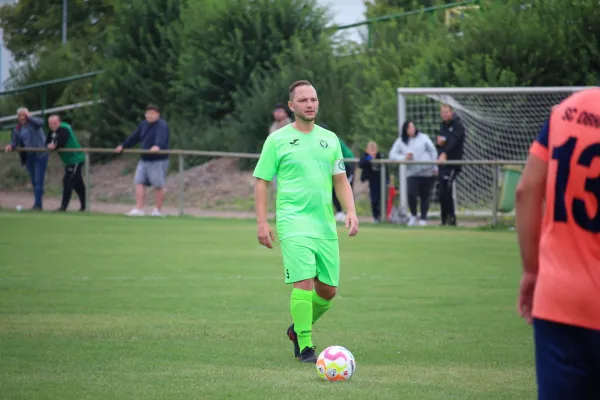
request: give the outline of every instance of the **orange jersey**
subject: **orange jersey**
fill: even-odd
[[[530,153],[547,162],[548,166],[545,199],[545,209],[541,233],[539,253],[539,269],[533,304],[533,317],[600,331],[600,89],[591,89],[573,94],[554,108],[530,149]]]

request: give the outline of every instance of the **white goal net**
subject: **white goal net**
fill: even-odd
[[[403,123],[407,120],[413,121],[419,130],[429,135],[434,142],[440,127],[440,104],[445,103],[451,105],[462,121],[466,132],[466,137],[463,160],[510,160],[517,161],[526,159],[529,146],[547,117],[552,107],[576,91],[586,87],[532,87],[530,88],[398,88],[398,128],[399,134]],[[468,165],[464,166],[455,184],[455,198],[457,214],[490,215],[492,211],[493,193],[493,167],[489,165]],[[406,209],[405,193],[401,193],[401,207]]]

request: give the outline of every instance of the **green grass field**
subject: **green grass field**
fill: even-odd
[[[517,399],[535,399],[535,386],[531,329],[515,314],[515,299],[520,270],[514,233],[463,229],[405,229],[381,226],[364,226],[356,239],[341,235],[342,281],[334,307],[313,328],[317,350],[335,344],[347,347],[356,356],[357,370],[351,382],[331,383],[318,380],[314,365],[300,365],[294,358],[285,331],[289,323],[289,287],[284,285],[279,250],[270,251],[257,245],[254,222],[207,219],[136,219],[114,216],[0,213],[0,399],[262,399]]]

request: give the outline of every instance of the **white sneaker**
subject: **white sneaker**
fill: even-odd
[[[135,208],[132,209],[125,215],[130,216],[144,216],[145,214],[146,213],[142,210]]]
[[[151,215],[155,217],[165,216],[163,215],[165,214],[162,214],[160,210],[156,208],[154,208]]]
[[[420,219],[419,221],[419,225],[422,226],[427,226],[427,220]]]
[[[411,215],[409,218],[409,220],[407,224],[408,226],[412,226],[416,225],[417,221],[417,218],[416,217]]]
[[[335,220],[338,222],[344,222],[346,217],[346,214],[343,212],[337,212],[335,216]]]

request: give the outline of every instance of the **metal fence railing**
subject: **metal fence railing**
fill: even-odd
[[[177,170],[179,187],[178,206],[178,215],[184,215],[185,211],[184,199],[185,195],[185,156],[216,158],[251,159],[258,159],[260,155],[253,153],[244,153],[209,151],[185,150],[174,149],[154,152],[138,149],[124,149],[121,154],[165,154],[177,156]],[[461,161],[446,161],[442,165],[460,165],[468,167],[490,168],[492,171],[493,181],[490,187],[492,202],[489,215],[492,219],[492,225],[498,224],[499,185],[502,166],[523,166],[526,162],[522,160],[463,160]],[[381,210],[386,210],[387,200],[386,169],[398,165],[399,191],[399,198],[406,195],[406,166],[411,164],[420,165],[438,164],[434,162],[399,161],[384,159],[370,161],[381,165]],[[78,149],[59,149],[58,152],[83,152],[85,156],[85,166],[84,175],[86,187],[86,204],[88,204],[88,212],[91,208],[90,197],[93,188],[90,175],[91,167],[90,154],[115,154],[115,149],[97,148],[82,148]],[[22,152],[45,152],[50,150],[42,148],[18,148],[13,151]],[[343,160],[347,163],[359,163],[357,158]],[[408,210],[399,210],[404,214]]]

